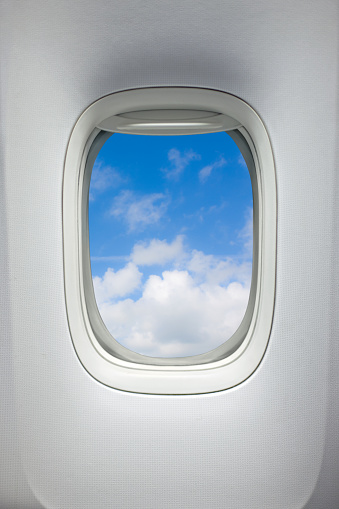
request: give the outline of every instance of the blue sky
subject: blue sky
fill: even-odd
[[[145,355],[167,357],[193,355],[207,351],[221,344],[231,336],[240,323],[247,304],[250,284],[252,255],[252,194],[250,178],[244,161],[236,145],[225,132],[201,135],[183,136],[145,136],[114,134],[101,149],[93,168],[89,199],[89,221],[91,264],[94,287],[100,312],[107,327],[115,338],[125,346]]]

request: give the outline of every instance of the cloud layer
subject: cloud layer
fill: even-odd
[[[153,239],[147,244],[136,244],[125,267],[115,272],[110,267],[102,278],[96,277],[92,280],[100,312],[106,327],[117,340],[126,347],[139,353],[152,356],[169,357],[194,355],[211,350],[230,338],[240,324],[248,303],[251,275],[251,261],[240,261],[230,258],[223,258],[205,254],[198,250],[189,251],[184,249],[184,236],[178,236],[170,243],[164,240]],[[156,265],[170,267],[157,274],[144,276],[139,267]]]

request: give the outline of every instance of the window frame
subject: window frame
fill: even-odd
[[[276,244],[276,186],[274,162],[271,146],[265,127],[253,109],[241,100],[229,94],[205,89],[170,87],[160,87],[119,92],[98,100],[83,113],[74,127],[69,143],[65,160],[63,192],[64,269],[66,306],[71,337],[78,356],[85,369],[97,380],[111,387],[127,391],[149,394],[192,394],[214,392],[235,386],[250,376],[260,363],[266,348],[272,324],[275,292]],[[149,357],[130,351],[114,340],[102,321],[95,299],[90,265],[88,219],[88,195],[92,166],[102,146],[112,133],[99,128],[107,118],[121,113],[149,109],[178,109],[178,105],[183,109],[195,109],[213,111],[229,116],[237,121],[228,132],[238,146],[244,158],[251,176],[253,196],[253,257],[252,280],[249,302],[244,318],[235,334],[222,345],[206,353],[189,357],[164,359]]]

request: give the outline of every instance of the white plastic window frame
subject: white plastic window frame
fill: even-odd
[[[98,381],[112,388],[136,393],[173,395],[210,393],[234,387],[249,377],[259,365],[267,347],[273,318],[275,291],[276,259],[276,216],[277,212],[275,166],[270,141],[263,123],[254,110],[241,99],[226,93],[207,89],[178,87],[157,87],[119,92],[103,97],[88,107],[78,120],[72,132],[66,153],[63,184],[63,230],[65,297],[69,327],[74,347],[80,361],[86,370]],[[251,176],[253,195],[253,258],[252,281],[249,302],[243,321],[233,336],[221,346],[207,353],[190,357],[171,359],[152,358],[130,351],[115,341],[104,325],[97,307],[93,289],[90,262],[88,224],[88,192],[92,167],[102,145],[112,132],[129,132],[141,134],[188,134],[189,133],[227,131],[237,144],[244,157]],[[180,129],[180,120],[176,124],[164,123],[158,130],[155,122],[138,125],[130,119],[128,112],[142,112],[146,110],[164,111],[175,110],[214,112],[212,119],[202,122],[196,128],[191,121]]]

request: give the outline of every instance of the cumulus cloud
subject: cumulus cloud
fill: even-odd
[[[130,349],[146,355],[165,357],[194,355],[210,350],[220,345],[232,335],[239,325],[246,309],[248,298],[248,288],[236,281],[224,287],[217,285],[202,284],[197,285],[193,277],[186,271],[173,270],[163,272],[162,276],[153,275],[148,278],[141,298],[135,301],[128,299],[110,305],[106,304],[100,308],[101,315],[107,327],[120,343]]]
[[[118,170],[108,165],[106,165],[102,162],[96,161],[93,168],[92,173],[90,187],[90,195],[89,197],[91,201],[94,201],[96,195],[101,193],[105,191],[110,188],[115,188],[122,184],[124,180],[118,171]]]
[[[199,172],[199,179],[201,183],[204,183],[210,175],[213,170],[224,166],[227,164],[226,160],[222,157],[213,163],[202,168]]]
[[[170,198],[162,193],[156,193],[138,196],[133,192],[129,190],[122,190],[114,200],[110,213],[113,216],[121,219],[127,222],[129,231],[133,231],[137,229],[143,229],[145,226],[157,223],[164,215],[166,213]]]
[[[130,256],[130,260],[124,268],[116,272],[109,268],[102,278],[94,278],[94,288],[101,315],[106,326],[111,333],[121,344],[134,351],[151,356],[169,357],[195,355],[215,348],[231,337],[240,324],[247,306],[251,279],[251,263],[233,258],[207,255],[201,251],[185,251],[183,235],[179,235],[170,243],[165,240],[153,239],[149,242],[135,245]],[[145,277],[139,269],[143,266],[161,265],[167,269],[162,272]]]
[[[192,150],[186,152],[182,155],[178,149],[172,148],[168,153],[168,159],[171,164],[171,167],[167,169],[163,169],[165,174],[168,179],[177,180],[181,174],[189,164],[192,160],[200,160],[201,156]]]
[[[163,265],[174,260],[182,259],[184,255],[184,249],[183,245],[184,235],[178,235],[171,244],[165,240],[153,239],[148,243],[139,243],[134,246],[132,251],[131,258],[134,263],[142,266]]]
[[[230,257],[222,258],[211,255],[205,255],[202,251],[193,250],[192,255],[187,264],[187,268],[194,276],[198,282],[205,282],[211,285],[223,285],[231,281],[237,281],[246,286],[251,276],[252,264],[248,262],[240,262]]]
[[[99,308],[103,303],[111,302],[113,298],[124,297],[134,291],[140,286],[142,275],[137,266],[130,261],[126,266],[116,272],[112,268],[108,268],[103,277],[93,277],[93,284],[96,298]]]

